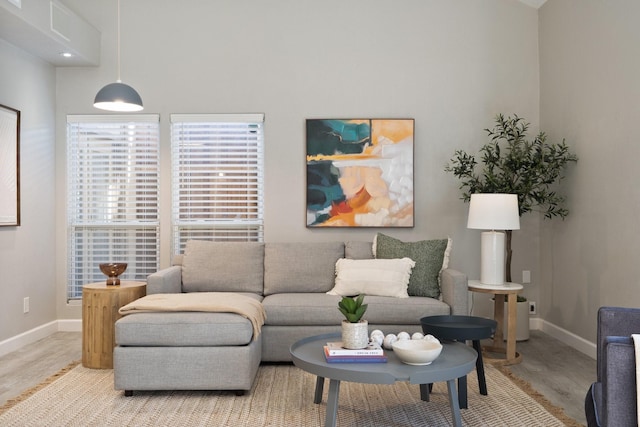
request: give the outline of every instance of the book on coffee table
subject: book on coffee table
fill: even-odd
[[[327,363],[387,363],[387,358],[384,354],[378,355],[329,355],[330,350],[328,346],[324,346],[324,353]]]
[[[331,356],[381,356],[385,354],[382,347],[377,344],[370,342],[365,348],[361,349],[350,349],[344,348],[342,342],[328,342],[325,347],[328,353],[327,354]]]

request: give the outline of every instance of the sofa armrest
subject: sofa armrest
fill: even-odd
[[[468,302],[468,280],[466,275],[454,269],[444,269],[441,273],[441,286],[442,300],[451,307],[451,315],[469,315]]]
[[[628,337],[608,337],[605,343],[603,367],[605,372],[602,382],[602,399],[603,397],[601,420],[604,420],[603,426],[622,426],[635,425],[637,421],[637,402],[635,349],[632,338]]]
[[[182,271],[182,266],[172,266],[149,275],[147,279],[147,294],[168,293],[182,293],[181,275]]]

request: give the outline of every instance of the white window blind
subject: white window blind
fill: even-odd
[[[127,262],[128,266],[121,279],[146,281],[146,276],[158,270],[159,260],[159,115],[116,115],[82,116],[69,115],[67,119],[68,211],[68,299],[81,298],[83,284],[107,280],[97,265],[109,262]]]
[[[172,114],[171,119],[172,170],[172,203],[173,253],[183,253],[186,241],[192,239],[222,241],[263,241],[264,139],[263,130],[264,114]]]

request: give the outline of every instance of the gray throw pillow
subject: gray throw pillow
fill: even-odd
[[[443,263],[448,244],[448,239],[427,240],[412,242],[406,242],[378,233],[375,240],[375,254],[376,258],[402,258],[407,257],[413,260],[416,264],[411,274],[408,287],[408,294],[411,296],[420,296],[436,298],[440,297],[439,274],[443,267]]]

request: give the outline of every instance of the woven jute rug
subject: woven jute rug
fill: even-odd
[[[0,426],[151,426],[297,426],[323,426],[325,420],[327,384],[322,404],[313,404],[315,377],[292,365],[265,365],[260,368],[252,390],[241,397],[231,392],[214,391],[135,392],[131,398],[113,389],[113,371],[88,369],[79,365],[69,367],[43,384],[0,408]],[[342,382],[340,390],[337,426],[451,426],[451,417],[445,383],[435,384],[430,402],[420,401],[419,386],[401,382],[391,385],[377,385]],[[468,409],[461,410],[464,426],[512,426],[580,426],[577,422],[569,418],[505,369],[486,365],[486,377],[489,394],[485,397],[479,394],[475,372],[468,375]]]

